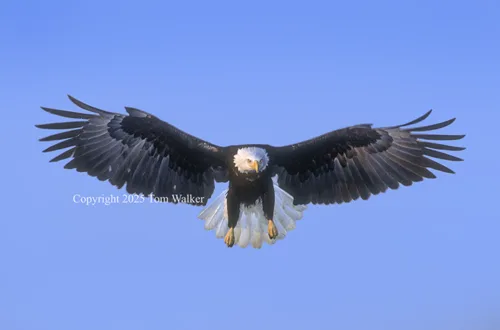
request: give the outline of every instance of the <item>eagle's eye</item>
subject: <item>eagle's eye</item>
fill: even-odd
[[[247,159],[247,163],[250,164],[252,161],[249,159]]]

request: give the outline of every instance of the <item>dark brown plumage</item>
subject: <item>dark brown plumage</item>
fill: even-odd
[[[455,118],[436,124],[411,128],[406,127],[421,122],[430,115],[430,110],[424,115],[403,125],[381,128],[374,128],[368,124],[349,127],[333,131],[313,139],[296,144],[272,149],[272,158],[277,170],[279,185],[293,196],[295,204],[324,204],[350,202],[359,198],[366,199],[371,195],[375,195],[388,189],[397,189],[400,185],[409,186],[426,178],[436,177],[429,169],[450,173],[455,173],[450,169],[428,157],[451,161],[461,161],[462,159],[445,153],[439,150],[458,151],[466,149],[429,141],[458,140],[466,135],[444,135],[421,133],[443,128],[453,123]]]

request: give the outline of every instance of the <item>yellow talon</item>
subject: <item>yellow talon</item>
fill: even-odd
[[[235,243],[234,228],[229,228],[229,229],[226,235],[225,236],[224,240],[225,244],[229,247],[232,247],[234,244]]]
[[[270,239],[275,239],[278,235],[278,231],[273,221],[274,220],[269,220],[268,223],[268,234]]]

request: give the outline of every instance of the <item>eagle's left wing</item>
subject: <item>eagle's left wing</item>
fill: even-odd
[[[397,189],[400,185],[409,186],[426,178],[436,178],[428,168],[454,174],[452,170],[428,157],[460,162],[462,159],[447,154],[438,150],[458,151],[466,148],[425,141],[454,140],[462,139],[466,135],[452,135],[422,134],[418,132],[436,130],[450,125],[455,119],[432,125],[410,128],[405,127],[421,122],[429,116],[430,112],[408,123],[397,126],[381,128],[373,128],[369,124],[353,126],[333,131],[318,137],[296,144],[280,147],[270,147],[269,154],[278,178],[278,185],[294,196],[294,204],[325,204],[349,202],[358,198],[367,199],[372,196],[390,189]]]
[[[142,110],[126,107],[127,115],[101,110],[86,104],[69,96],[72,102],[91,113],[79,113],[42,107],[45,111],[63,117],[78,120],[74,121],[37,125],[37,128],[63,130],[62,132],[40,139],[42,141],[61,141],[44,150],[45,152],[68,149],[51,160],[53,162],[72,158],[64,167],[86,173],[103,181],[107,181],[119,188],[127,184],[127,192],[148,195],[152,194],[170,202],[176,202],[172,195],[190,195],[197,198],[188,204],[205,205],[215,189],[214,181],[221,182],[227,180],[224,148],[215,145],[184,132],[177,128]]]

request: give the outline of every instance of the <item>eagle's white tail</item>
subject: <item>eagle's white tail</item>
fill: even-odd
[[[268,235],[268,219],[264,217],[261,201],[250,207],[241,206],[239,219],[234,231],[235,237],[235,243],[241,247],[245,247],[251,243],[254,248],[261,248],[264,241],[270,244],[274,244],[276,239],[271,240]],[[301,219],[306,206],[304,205],[294,205],[292,196],[280,188],[274,180],[275,201],[274,222],[278,231],[278,235],[277,239],[283,239],[286,235],[288,231],[293,230],[296,226],[295,222]],[[226,207],[226,197],[228,190],[224,190],[208,207],[206,207],[197,217],[205,221],[205,229],[210,230],[215,230],[216,238],[223,238],[226,234],[228,230],[228,221]]]

